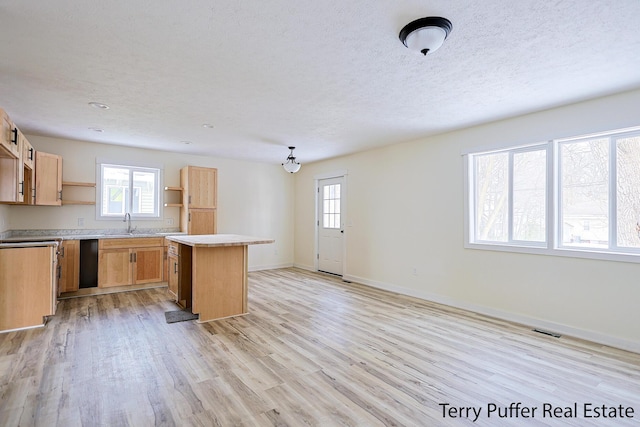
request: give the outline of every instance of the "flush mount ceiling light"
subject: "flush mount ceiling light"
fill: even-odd
[[[102,103],[96,102],[89,102],[89,105],[95,108],[99,109],[106,110],[110,108],[108,105]]]
[[[296,161],[296,159],[293,154],[293,150],[296,148],[291,146],[287,148],[291,150],[289,155],[287,158],[285,163],[282,163],[282,165],[285,170],[286,171],[290,173],[295,173],[299,171],[301,166],[299,162]]]
[[[413,21],[405,26],[399,33],[399,37],[402,42],[407,48],[421,52],[424,55],[431,54],[439,48],[452,30],[452,24],[448,19],[440,17],[425,17]]]

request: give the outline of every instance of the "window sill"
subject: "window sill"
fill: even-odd
[[[481,243],[471,243],[467,242],[464,246],[466,249],[485,250],[501,252],[521,253],[526,254],[567,257],[574,258],[591,259],[620,262],[640,263],[640,253],[636,254],[605,251],[591,251],[577,250],[569,248],[545,248],[529,246]]]

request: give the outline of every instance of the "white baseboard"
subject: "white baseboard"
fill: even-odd
[[[293,267],[295,265],[292,263],[281,263],[283,264],[265,265],[258,265],[248,266],[248,271],[251,272],[255,271],[268,270]]]
[[[599,332],[587,330],[528,316],[461,301],[448,297],[398,286],[351,275],[344,275],[343,280],[362,284],[376,288],[441,304],[520,324],[535,328],[542,329],[612,347],[633,352],[640,353],[640,342],[610,336]]]
[[[307,265],[294,263],[293,266],[293,267],[303,269],[308,271],[317,272],[315,266],[309,266]]]

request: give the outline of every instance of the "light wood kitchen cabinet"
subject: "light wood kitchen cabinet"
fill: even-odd
[[[4,110],[0,109],[0,151],[4,151],[8,157],[14,158],[19,158],[21,154],[21,148],[19,144],[18,129],[14,126],[9,117]]]
[[[183,201],[181,209],[181,230],[189,234],[215,234],[217,230],[217,169],[192,166],[188,166],[181,169],[181,184]]]
[[[36,184],[35,201],[35,205],[47,205],[60,206],[62,203],[62,157],[58,155],[36,151],[35,166],[35,180]]]
[[[163,261],[164,255],[163,238],[151,238],[102,239],[99,241],[98,282],[98,287],[108,287],[161,282],[163,277]]]
[[[168,249],[168,266],[169,270],[168,283],[168,292],[177,304],[184,308],[191,307],[192,296],[191,295],[191,255],[192,251],[190,247],[181,245],[175,242],[169,242]]]
[[[32,145],[20,131],[19,136],[21,140],[22,152],[23,166],[28,169],[33,170],[35,163],[35,150]]]
[[[61,245],[59,252],[60,269],[59,288],[60,292],[71,292],[78,291],[79,287],[80,250],[80,240],[64,240]]]
[[[24,199],[25,188],[23,163],[22,154],[22,141],[21,134],[18,129],[9,122],[5,123],[6,115],[3,115],[3,137],[2,139],[5,143],[0,151],[0,202],[15,203],[22,203]],[[5,128],[10,131],[5,133]]]
[[[217,234],[217,229],[216,222],[217,210],[215,209],[189,209],[185,216],[187,220],[185,225],[186,229],[184,230],[188,234]]]
[[[0,248],[0,331],[4,331],[44,325],[44,317],[55,314],[57,301],[56,274],[57,274],[56,251],[55,245],[45,245],[41,246],[13,247]]]
[[[217,208],[217,169],[192,166],[188,166],[181,169],[181,186],[183,189],[183,205],[187,206],[190,208],[213,209]]]

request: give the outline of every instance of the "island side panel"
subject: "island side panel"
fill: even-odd
[[[247,313],[247,245],[241,246],[201,247],[194,247],[192,253],[192,313],[199,313],[199,322],[206,322],[212,320],[240,315]]]
[[[53,267],[55,249],[51,246],[37,247],[11,248],[0,249],[0,331],[10,330],[44,325],[44,316],[53,315],[52,310],[55,299],[52,291],[54,274]]]

